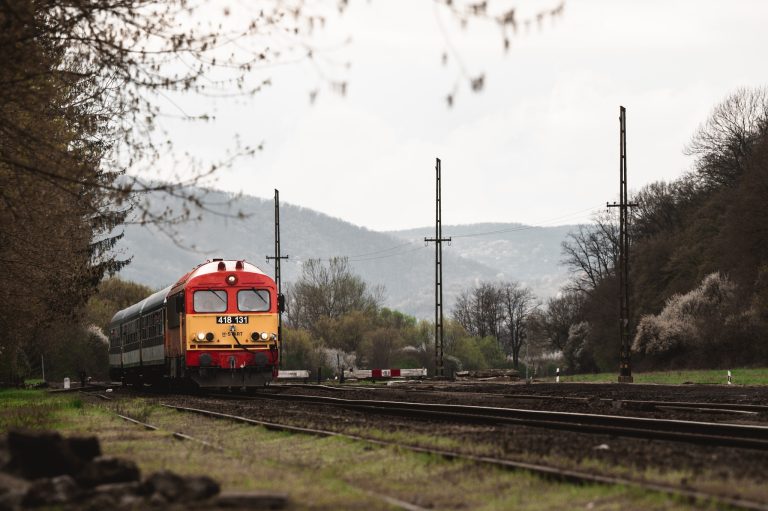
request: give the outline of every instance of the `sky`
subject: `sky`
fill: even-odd
[[[313,38],[320,65],[305,61],[259,71],[272,83],[253,98],[211,102],[188,98],[182,107],[192,112],[215,110],[215,120],[204,124],[169,123],[176,150],[213,158],[236,137],[249,144],[263,144],[263,150],[216,174],[212,187],[270,199],[277,187],[282,202],[307,207],[373,230],[397,230],[434,224],[435,157],[442,159],[442,223],[513,222],[544,226],[587,222],[594,213],[618,198],[618,106],[627,108],[627,167],[630,192],[654,181],[676,179],[694,163],[682,150],[700,124],[705,121],[716,104],[740,87],[759,87],[768,84],[765,50],[768,46],[768,2],[761,0],[566,0],[562,15],[518,31],[506,53],[496,24],[472,19],[465,30],[434,0],[350,0],[350,7]],[[556,7],[560,0],[490,1],[491,9],[517,8],[518,20],[533,15],[537,10]],[[328,75],[349,82],[344,97],[331,91]],[[476,93],[469,90],[469,78],[484,74],[484,88]],[[453,107],[447,107],[446,95],[456,90]],[[312,90],[319,91],[314,103],[308,99]]]

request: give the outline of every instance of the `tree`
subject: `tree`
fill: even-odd
[[[747,162],[756,143],[768,135],[768,87],[738,89],[715,108],[708,120],[698,128],[691,141],[686,148],[686,154],[696,157],[696,171],[705,186],[710,189],[722,186],[732,186],[743,173]]]
[[[495,284],[488,282],[482,282],[476,288],[463,290],[458,296],[452,312],[453,317],[471,336],[482,337],[491,336],[498,339],[502,326],[504,312],[502,306],[500,291]]]
[[[292,327],[304,328],[317,332],[321,320],[335,320],[354,311],[365,313],[373,313],[378,309],[381,299],[381,290],[371,291],[363,280],[351,271],[347,258],[331,258],[326,265],[321,259],[311,259],[302,264],[302,274],[298,281],[288,288],[288,322]]]
[[[695,174],[687,173],[677,180],[668,183],[663,181],[651,183],[645,186],[631,198],[631,202],[636,205],[631,209],[631,235],[634,240],[645,239],[662,232],[680,228],[687,216],[701,198],[704,192],[699,179]]]
[[[514,367],[518,366],[520,351],[526,340],[527,320],[536,308],[535,298],[531,290],[515,282],[497,284],[484,282],[472,289],[464,290],[459,296],[452,312],[453,319],[471,336],[475,338],[493,337],[506,354],[512,355]]]
[[[652,357],[656,360],[689,366],[708,364],[715,360],[728,363],[736,361],[747,362],[752,352],[750,347],[736,341],[748,318],[740,315],[737,303],[737,288],[733,282],[725,276],[718,273],[713,273],[704,278],[700,285],[687,293],[670,297],[664,309],[657,315],[646,315],[642,317],[631,349],[639,354]],[[741,344],[737,350],[733,350],[738,344]]]
[[[584,298],[584,294],[571,290],[565,290],[559,296],[548,299],[545,310],[540,314],[540,324],[544,334],[548,340],[552,349],[559,351],[563,351],[569,336],[570,327],[579,322],[581,317]]]
[[[111,111],[99,100],[103,85],[90,74],[92,62],[74,60],[67,44],[59,39],[41,36],[42,29],[55,30],[56,19],[44,15],[39,4],[28,2],[5,3],[0,4],[0,144],[0,297],[6,305],[0,317],[0,325],[5,333],[0,344],[10,379],[24,377],[20,359],[35,360],[51,343],[59,340],[58,329],[68,327],[104,275],[114,273],[127,263],[110,252],[121,235],[110,232],[125,219],[127,211],[103,190],[112,190],[117,173],[103,169],[103,162],[111,144],[103,118],[108,118]],[[28,325],[28,317],[38,318],[33,329]]]
[[[153,290],[147,286],[116,278],[111,278],[101,282],[96,293],[90,297],[84,310],[83,321],[86,325],[94,325],[107,335],[111,320],[116,312],[140,301],[152,294]]]
[[[580,225],[577,232],[569,233],[568,239],[561,244],[563,256],[563,262],[573,275],[573,289],[584,292],[588,292],[595,289],[602,280],[614,273],[618,258],[618,243],[619,227],[612,213],[605,212],[596,216],[594,224],[588,225]]]
[[[580,322],[571,326],[569,333],[568,340],[565,345],[563,352],[567,368],[574,373],[583,372],[595,371],[599,368],[594,359],[594,347],[593,342],[594,336],[588,322]]]
[[[511,354],[514,368],[518,369],[521,349],[525,343],[528,335],[528,321],[531,315],[538,307],[533,293],[530,289],[512,281],[501,286],[500,291],[501,302],[504,313],[503,320],[505,328],[503,338],[506,352]]]

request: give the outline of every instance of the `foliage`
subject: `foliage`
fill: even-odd
[[[459,324],[472,336],[479,338],[491,337],[495,338],[501,349],[512,357],[514,367],[518,367],[520,352],[528,337],[528,320],[538,306],[532,291],[516,282],[500,283],[482,282],[477,287],[464,290],[459,296],[452,312],[453,319]]]
[[[589,372],[595,370],[596,366],[594,358],[593,338],[589,323],[585,322],[579,322],[570,327],[567,341],[564,347],[563,353],[567,369],[572,372]]]
[[[723,186],[733,186],[744,172],[755,146],[768,137],[768,87],[754,89],[742,88],[737,90],[716,107],[706,122],[699,127],[686,149],[686,153],[696,157],[696,172],[704,186],[709,189],[717,189]]]
[[[596,288],[601,281],[611,276],[618,260],[618,243],[619,227],[613,214],[609,212],[604,212],[595,216],[593,225],[580,225],[577,232],[570,233],[567,240],[562,243],[563,262],[573,274],[572,289],[585,293]]]
[[[582,312],[584,297],[581,293],[571,290],[566,290],[559,296],[550,298],[546,303],[543,311],[539,318],[539,324],[552,349],[556,351],[563,351],[568,340],[571,326],[575,324],[581,316]]]
[[[95,325],[105,333],[109,331],[109,323],[116,312],[140,301],[152,294],[153,290],[147,286],[114,277],[101,282],[95,294],[91,296],[86,305],[82,322],[87,325]]]
[[[330,332],[329,324],[339,320],[343,316],[353,312],[364,314],[374,313],[379,306],[380,298],[369,290],[365,282],[351,271],[347,258],[331,258],[327,265],[319,259],[311,259],[302,264],[302,274],[296,283],[288,288],[287,299],[287,321],[291,326],[308,329],[320,337]]]
[[[462,363],[463,370],[470,370],[494,368],[503,368],[508,366],[505,353],[503,352],[495,338],[491,336],[487,336],[482,338],[470,337],[463,337],[458,340],[450,354],[459,359]]]
[[[646,315],[641,318],[633,344],[633,351],[664,361],[679,359],[678,364],[692,366],[715,362],[718,366],[749,362],[729,353],[732,349],[744,351],[745,346],[739,346],[738,340],[746,341],[743,335],[749,322],[749,318],[740,314],[736,298],[737,290],[736,285],[726,277],[718,273],[714,273],[704,278],[700,286],[687,293],[670,297],[662,311],[656,315]]]
[[[283,347],[283,367],[286,369],[304,369],[312,371],[319,367],[327,367],[324,354],[318,345],[313,342],[311,335],[308,331],[284,326],[282,330],[283,338],[284,342]]]
[[[492,336],[498,338],[501,330],[504,316],[501,291],[493,282],[482,282],[474,288],[465,289],[457,298],[452,313],[453,319],[459,323],[469,334],[478,337]]]
[[[92,76],[93,61],[76,59],[58,18],[43,3],[15,2],[0,4],[0,120],[2,139],[0,150],[0,299],[5,305],[0,316],[0,328],[4,333],[0,346],[3,372],[11,379],[23,378],[30,364],[49,345],[55,341],[61,324],[69,325],[105,274],[112,274],[127,263],[110,252],[120,236],[109,232],[124,220],[127,209],[112,200],[113,183],[118,174],[104,169],[103,164],[111,143],[109,129],[102,120],[113,112],[102,102],[105,85]]]
[[[633,208],[629,234],[632,242],[630,256],[630,303],[634,319],[630,324],[631,331],[637,329],[634,341],[636,367],[718,367],[739,363],[761,364],[768,362],[768,348],[758,341],[768,335],[766,312],[765,269],[768,265],[768,212],[765,207],[765,198],[768,194],[768,88],[737,90],[716,107],[709,118],[696,132],[685,151],[696,158],[693,171],[672,182],[653,183],[642,188],[630,201],[638,205]],[[594,226],[581,228],[564,246],[565,259],[575,273],[572,288],[580,293],[583,303],[572,324],[587,321],[589,336],[580,327],[565,349],[569,367],[587,369],[593,362],[598,370],[614,369],[619,349],[616,323],[618,290],[608,249],[615,245],[611,231],[599,222]],[[580,363],[579,358],[587,347],[592,359]]]

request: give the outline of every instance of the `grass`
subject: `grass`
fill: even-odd
[[[648,372],[633,372],[634,383],[669,384],[684,384],[688,383],[701,384],[727,384],[727,370],[718,369],[716,370],[691,370]],[[731,369],[733,385],[768,385],[768,368],[758,368],[740,369]],[[611,383],[617,382],[618,373],[583,374],[577,375],[561,376],[561,382],[588,382]],[[545,381],[555,381],[552,376]]]
[[[56,428],[67,434],[91,434],[99,436],[104,453],[134,459],[145,474],[165,468],[184,474],[211,475],[227,490],[261,490],[282,492],[291,496],[290,510],[325,510],[348,509],[383,510],[398,509],[381,496],[393,497],[422,507],[436,509],[473,509],[488,511],[511,509],[530,510],[588,509],[609,511],[652,510],[666,511],[696,509],[697,505],[662,495],[616,486],[572,485],[553,482],[525,472],[507,471],[468,462],[336,438],[325,438],[281,432],[188,414],[161,407],[148,399],[127,399],[106,403],[89,403],[71,395],[51,395],[38,391],[1,391],[0,424],[4,430],[19,424]],[[160,431],[150,431],[118,419],[113,410],[159,426]],[[197,443],[176,441],[169,433],[182,432],[223,448],[219,450]],[[453,441],[419,434],[418,443],[453,447]],[[399,436],[379,431],[374,436],[395,439]],[[493,446],[477,446],[479,450],[492,450]]]
[[[79,396],[70,395],[64,396],[53,396],[42,390],[30,390],[0,389],[0,431],[6,431],[13,428],[24,429],[43,429],[56,428],[61,422],[63,416],[83,410],[83,403]]]

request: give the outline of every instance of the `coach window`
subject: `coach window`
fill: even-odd
[[[237,295],[239,311],[246,312],[264,312],[270,310],[270,294],[268,290],[246,289],[248,290],[239,290]]]
[[[195,312],[224,312],[227,308],[227,292],[224,290],[199,290],[194,292],[193,299],[193,304]]]

